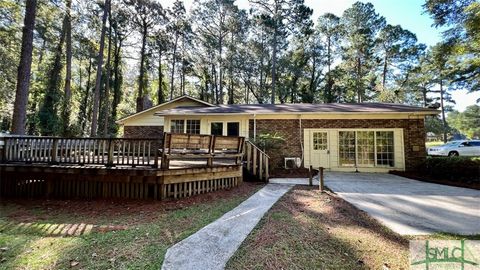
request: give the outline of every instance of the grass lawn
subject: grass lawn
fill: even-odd
[[[364,213],[338,197],[327,194],[321,194],[316,188],[302,187],[297,186],[277,202],[262,220],[228,263],[227,269],[409,269],[408,260],[409,239],[458,239],[459,236],[444,234],[430,236],[408,237],[403,237],[389,230]],[[479,239],[477,235],[468,238]]]
[[[0,201],[0,269],[160,269],[167,248],[190,235],[232,209],[259,189],[261,185],[245,183],[238,188],[201,195],[190,198],[168,202],[146,201],[51,201],[42,200]]]

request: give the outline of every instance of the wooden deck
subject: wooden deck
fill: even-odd
[[[56,198],[109,198],[156,199],[179,198],[195,195],[236,186],[242,182],[242,165],[223,165],[217,164],[211,167],[196,167],[169,169],[165,170],[161,169],[136,167],[138,168],[114,167],[108,168],[96,166],[62,165],[28,164],[0,164],[0,198],[15,197],[22,197],[31,198],[35,197]]]
[[[4,145],[2,149],[0,167],[0,198],[36,197],[53,198],[81,198],[85,199],[102,198],[162,199],[181,198],[236,186],[243,181],[241,158],[226,156],[218,149],[212,155],[206,156],[200,155],[191,157],[189,150],[181,152],[168,162],[168,166],[164,166],[165,158],[162,154],[162,140],[154,139],[75,139],[35,137],[13,137],[4,139]],[[224,138],[220,139],[224,143],[230,141],[238,146],[237,153],[242,154],[243,142],[240,148],[237,138]],[[234,153],[229,149],[229,154]]]

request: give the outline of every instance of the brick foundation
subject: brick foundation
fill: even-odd
[[[291,120],[273,119],[271,120],[256,120],[257,134],[276,132],[285,139],[281,149],[273,151],[273,153],[268,153],[271,158],[271,164],[272,168],[278,168],[283,166],[283,158],[287,156],[294,157],[301,157],[302,153],[301,146],[303,143],[303,129],[314,128],[380,128],[403,128],[404,132],[404,138],[405,170],[414,170],[426,157],[425,136],[424,119],[335,119],[331,120],[321,119],[302,119],[302,131],[300,131],[300,120]],[[253,120],[249,121],[250,137],[253,137]]]
[[[163,126],[124,126],[124,138],[163,138]]]

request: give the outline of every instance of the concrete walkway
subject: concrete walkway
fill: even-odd
[[[414,180],[389,174],[326,172],[325,177],[325,185],[341,197],[367,213],[397,233],[405,235],[419,235],[437,232],[445,232],[461,234],[480,234],[480,191],[471,189],[455,187],[424,182]]]
[[[194,234],[171,247],[167,251],[162,268],[166,270],[173,269],[177,270],[188,269],[195,269],[199,270],[206,269],[223,269],[230,258],[264,215],[278,199],[291,189],[293,185],[283,184],[274,184],[270,183],[238,206],[217,220],[203,228]]]

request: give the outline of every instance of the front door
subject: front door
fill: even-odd
[[[315,168],[321,167],[326,168],[330,168],[330,160],[329,137],[329,131],[311,131],[311,137],[310,135],[311,145],[310,158],[312,166]]]

